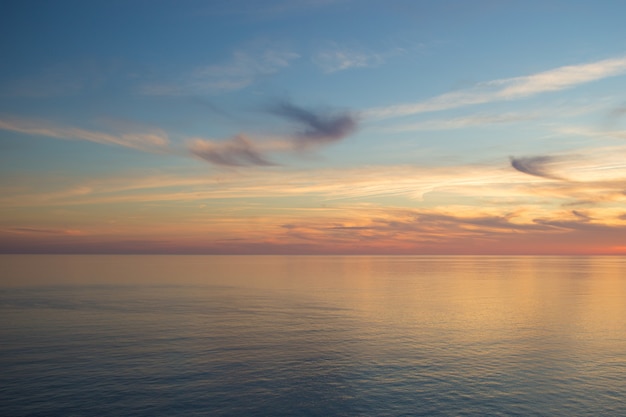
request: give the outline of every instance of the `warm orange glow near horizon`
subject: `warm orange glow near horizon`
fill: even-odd
[[[547,36],[553,42],[554,27],[543,35],[525,30],[502,38],[492,36],[490,19],[459,37],[458,24],[421,28],[376,1],[359,7],[375,21],[357,23],[366,15],[340,19],[340,27],[329,27],[325,18],[346,13],[340,0],[286,2],[255,23],[240,20],[246,13],[205,14],[193,18],[192,6],[178,7],[160,17],[181,19],[167,24],[173,40],[162,43],[163,30],[147,25],[118,37],[90,39],[75,31],[70,41],[60,35],[76,28],[46,15],[50,30],[35,25],[30,8],[17,5],[6,13],[10,43],[3,60],[12,64],[0,70],[0,253],[415,254],[624,254],[626,245],[626,112],[623,83],[626,72],[626,58],[620,25],[596,27],[593,41],[577,30],[545,50]],[[326,34],[295,31],[290,19],[302,20],[304,30],[313,20],[330,31]],[[95,22],[109,13],[105,2],[79,10]],[[446,21],[453,8],[421,5]],[[606,21],[620,15],[614,5],[602,8]],[[215,37],[212,24],[238,28]],[[527,4],[532,20],[549,12]],[[568,7],[555,15],[560,23],[572,10]],[[494,6],[507,16],[512,4]],[[158,18],[157,8],[138,14]],[[190,27],[206,35],[188,37]],[[578,29],[587,13],[574,17]],[[265,9],[264,1],[245,6]],[[80,51],[91,51],[88,61]]]

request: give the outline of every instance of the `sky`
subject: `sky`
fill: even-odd
[[[626,2],[561,0],[383,0],[183,0],[35,1],[2,1],[0,28],[0,253],[309,254],[499,254],[594,255],[626,254]]]

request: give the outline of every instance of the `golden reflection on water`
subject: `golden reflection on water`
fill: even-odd
[[[223,373],[223,378],[250,378],[249,368],[264,386],[290,376],[315,385],[300,392],[318,395],[317,390],[341,403],[345,398],[361,398],[359,392],[391,397],[402,392],[420,404],[436,397],[435,410],[456,404],[447,415],[457,415],[470,400],[490,411],[507,408],[516,414],[551,413],[550,407],[593,410],[616,410],[616,395],[626,394],[620,386],[626,370],[626,259],[622,257],[316,256],[39,256],[0,256],[0,294],[8,315],[4,324],[18,342],[51,334],[51,340],[82,340],[91,334],[96,351],[103,340],[129,340],[126,354],[154,353],[157,365],[151,378],[183,367],[216,372],[231,363],[245,363],[240,374]],[[182,352],[162,362],[162,352]],[[201,382],[220,386],[221,381],[212,377]],[[22,297],[23,301],[11,304],[7,297]],[[163,364],[173,361],[177,365],[164,370]],[[585,404],[575,402],[586,396]]]
[[[305,299],[342,306],[361,319],[385,322],[388,326],[425,329],[431,326],[440,331],[461,332],[468,341],[498,339],[510,331],[530,329],[543,332],[560,332],[567,328],[571,337],[590,337],[599,331],[605,335],[623,331],[626,308],[626,259],[619,257],[490,257],[454,256],[450,257],[324,256],[180,256],[0,255],[0,287],[75,285],[172,285],[177,286],[255,288],[287,294],[295,299]]]

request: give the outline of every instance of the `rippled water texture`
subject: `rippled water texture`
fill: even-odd
[[[172,256],[1,256],[0,261],[0,411],[5,416],[165,416],[177,415],[246,416],[457,416],[467,415],[626,416],[626,259],[617,257],[316,257]]]

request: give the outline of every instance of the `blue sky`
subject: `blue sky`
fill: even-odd
[[[626,178],[626,35],[623,23],[626,6],[622,1],[536,1],[280,0],[274,1],[39,1],[5,2],[0,20],[0,150],[1,190],[0,251],[9,252],[285,253],[626,253],[626,212],[623,182]]]

